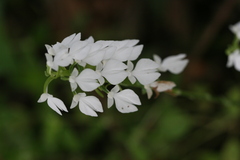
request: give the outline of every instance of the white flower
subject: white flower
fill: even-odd
[[[45,55],[46,57],[46,62],[47,66],[48,66],[53,69],[57,71],[58,71],[58,67],[60,67],[54,62],[53,57],[52,55],[46,53]]]
[[[229,27],[232,32],[236,35],[239,40],[240,38],[240,22],[235,23],[237,24],[232,25]]]
[[[75,68],[74,68],[70,76],[69,75],[69,80],[72,92],[73,91],[75,91],[77,87],[77,84],[76,79],[78,75],[78,70]]]
[[[63,39],[62,42],[58,42],[55,44],[51,46],[49,45],[45,45],[49,54],[52,55],[56,55],[63,50],[71,48],[74,43],[80,41],[81,34],[80,33],[76,34],[75,33]]]
[[[146,85],[149,84],[153,82],[157,79],[158,79],[161,74],[157,72],[158,64],[155,62],[149,59],[140,59],[137,63],[134,70],[133,69],[133,63],[130,61],[128,61],[128,68],[127,70],[129,74],[128,73],[128,77],[131,83],[134,84],[136,82],[136,78],[142,85]]]
[[[151,87],[157,89],[155,90],[159,92],[163,92],[168,91],[173,89],[171,88],[173,88],[177,85],[173,82],[169,81],[155,81],[157,82],[152,82],[154,83],[150,84]]]
[[[75,80],[79,86],[83,91],[92,91],[99,87],[100,85],[97,81],[97,80],[100,76],[94,71],[91,69],[87,69],[89,68],[85,69],[75,78]]]
[[[127,113],[134,112],[138,110],[136,106],[134,105],[141,105],[140,99],[139,98],[137,94],[131,90],[130,89],[126,89],[119,92],[119,87],[117,84],[108,94],[108,108],[110,108],[113,104],[115,100],[115,104],[118,111],[122,113]]]
[[[186,57],[186,54],[177,54],[179,55],[170,56],[166,58],[162,61],[160,57],[158,55],[154,55],[153,57],[155,62],[158,63],[159,67],[158,66],[159,71],[160,71],[164,72],[168,70],[169,71],[172,73],[177,74],[181,73],[188,63],[189,61],[186,59],[182,59]]]
[[[146,85],[144,85],[144,87],[146,91],[148,99],[150,99],[152,97],[153,93],[152,88],[151,89],[150,84]]]
[[[114,85],[121,83],[127,76],[128,75],[125,69],[127,69],[127,65],[126,65],[120,61],[111,59],[112,60],[107,61],[103,66],[102,62],[101,64],[97,66],[97,70],[102,76],[106,78],[109,82],[110,83]]]
[[[95,117],[99,116],[95,113],[98,112],[103,112],[103,110],[101,102],[94,96],[86,96],[86,94],[84,93],[79,93],[76,95],[74,95],[72,103],[70,108],[72,109],[72,108],[76,107],[79,102],[79,108],[81,112],[85,114],[91,116]]]
[[[54,59],[54,63],[59,66],[65,67],[71,65],[69,64],[73,63],[73,57],[68,53],[68,49],[64,49],[62,50],[56,55],[55,55]]]
[[[231,67],[234,66],[237,71],[240,71],[240,50],[236,49],[238,50],[236,50],[228,56],[228,58],[227,67]]]
[[[60,99],[53,97],[53,95],[47,93],[43,93],[40,97],[38,101],[38,103],[39,103],[43,102],[47,100],[47,102],[50,108],[51,108],[59,114],[62,115],[60,111],[61,110],[67,112],[68,112],[66,107],[62,101]]]

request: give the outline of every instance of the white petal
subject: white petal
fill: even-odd
[[[71,76],[76,77],[78,76],[78,70],[75,68],[74,68],[71,74]]]
[[[110,60],[105,64],[104,68],[101,73],[110,83],[115,85],[121,83],[127,76],[128,75],[126,71],[124,70],[128,67],[125,64],[119,61],[115,60]]]
[[[178,74],[182,72],[186,66],[188,64],[189,60],[180,60],[182,61],[175,62],[175,63],[171,65],[169,64],[167,68],[168,68],[168,69],[171,73]]]
[[[75,42],[71,45],[70,52],[74,52],[85,47],[88,43],[84,41],[77,41]]]
[[[117,49],[120,49],[124,47],[124,45],[125,47],[128,42],[128,40],[124,40],[122,41],[113,41],[113,43],[111,43],[111,45],[117,47]]]
[[[52,98],[49,98],[47,101],[48,104],[51,109],[52,109],[59,114],[62,115],[60,111],[56,105],[52,100]]]
[[[113,56],[116,51],[117,48],[113,46],[109,47],[108,47],[104,49],[105,51],[105,53],[103,59],[109,59]]]
[[[71,104],[70,109],[72,109],[76,107],[78,103],[78,101],[74,101],[74,99]]]
[[[90,43],[94,43],[94,39],[91,35],[89,38],[85,40],[86,42]]]
[[[122,48],[116,51],[112,57],[110,58],[115,59],[121,61],[127,61],[129,58],[133,49],[132,47],[125,47],[123,48]]]
[[[143,45],[139,45],[134,47],[133,48],[132,52],[129,58],[129,60],[133,60],[132,61],[137,59],[141,53],[143,48]]]
[[[101,102],[100,103],[99,99],[94,96],[88,96],[86,97],[85,97],[82,99],[89,107],[98,112],[103,112],[103,110]]]
[[[231,53],[228,57],[227,67],[232,67],[234,64],[237,57],[240,57],[240,52],[237,48],[237,50],[233,51],[233,53]]]
[[[144,85],[144,87],[146,91],[148,99],[150,99],[152,97],[153,93],[153,92],[150,86],[148,85]]]
[[[99,82],[98,84],[97,81],[97,80],[100,76],[94,71],[90,69],[84,69],[79,75],[76,79],[77,82],[80,88],[84,91],[92,91],[96,89],[96,88],[100,86]]]
[[[83,61],[93,66],[95,66],[99,64],[103,59],[105,52],[104,50],[99,50],[101,51],[96,51],[88,54],[88,55]]]
[[[123,40],[128,42],[127,43],[125,46],[127,47],[131,47],[135,45],[140,41],[136,39],[133,39],[129,40]]]
[[[94,110],[88,106],[85,102],[81,101],[79,103],[79,108],[81,112],[85,114],[90,116],[97,117],[98,116]]]
[[[162,63],[162,67],[166,68],[166,69],[175,74],[177,74],[183,71],[183,70],[186,66],[188,62],[188,60],[184,60],[182,59],[186,57],[186,54],[177,54],[179,55],[170,56],[164,59]]]
[[[112,43],[114,42],[110,40],[101,40],[97,41],[94,43],[102,45],[102,48],[104,48],[108,46]]]
[[[105,83],[105,80],[102,76],[98,78],[99,84],[102,85]]]
[[[76,90],[77,88],[77,83],[70,83],[71,89],[72,92]]]
[[[88,54],[90,50],[90,46],[85,46],[87,47],[84,47],[78,50],[74,53],[73,58],[76,60],[80,60],[78,61],[82,60],[87,57]]]
[[[104,76],[109,82],[110,83],[114,85],[121,83],[127,76],[129,74],[125,71],[120,71],[116,73],[108,74],[104,75]]]
[[[237,57],[236,57],[235,61],[235,65],[234,65],[236,70],[239,71],[240,71],[240,56],[239,56]]]
[[[116,93],[120,90],[119,86],[118,85],[114,86],[111,90],[111,92]]]
[[[133,84],[136,82],[136,78],[131,74],[129,75],[128,76],[129,81]]]
[[[129,113],[134,112],[138,110],[137,107],[132,104],[126,102],[119,99],[115,99],[115,102],[117,110],[122,113]]]
[[[131,72],[133,70],[134,66],[132,62],[130,61],[127,62],[127,68],[128,66],[127,70]]]
[[[113,97],[112,99],[111,97],[109,98],[108,96],[107,103],[108,108],[112,107],[112,106],[114,103]]]
[[[55,51],[54,50],[51,46],[46,44],[45,46],[47,50],[47,52],[51,55],[55,55]]]
[[[52,55],[46,53],[46,55],[45,53],[46,59],[47,61],[51,61],[52,63],[53,59]]]
[[[87,79],[86,80],[94,79],[98,79],[100,77],[96,72],[91,69],[87,69],[89,68],[85,69],[81,72],[77,78],[80,79],[85,79],[83,80]]]
[[[36,102],[40,103],[46,101],[49,96],[49,94],[47,93],[43,93],[40,97],[38,101]]]
[[[72,41],[75,42],[76,41],[80,41],[81,37],[81,33],[78,33],[74,38]]]
[[[65,105],[60,99],[53,97],[52,98],[52,102],[56,104],[56,105],[59,109],[64,111],[67,112],[68,112],[68,111]]]
[[[134,75],[137,79],[142,85],[147,85],[157,80],[161,74],[156,72],[151,72],[153,73],[144,73],[134,74]]]
[[[161,65],[162,60],[161,60],[160,56],[156,55],[155,53],[153,56],[154,61],[158,64]]]
[[[72,41],[76,34],[76,33],[73,34],[63,39],[63,41],[61,43],[65,45],[67,45]]]
[[[138,105],[142,105],[141,104],[140,100],[138,96],[134,91],[129,89],[125,89],[118,93],[114,96],[116,102],[116,99],[121,99],[123,101],[134,104]]]
[[[76,107],[76,106],[78,103],[81,97],[83,97],[87,95],[84,93],[79,93],[75,95],[74,95],[71,105],[70,109],[71,109],[75,107]]]
[[[135,69],[133,70],[136,71],[141,71],[145,70],[143,71],[150,70],[156,70],[158,68],[158,64],[152,60],[151,59],[143,58],[141,59],[137,62]]]

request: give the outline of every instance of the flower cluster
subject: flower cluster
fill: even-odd
[[[231,31],[232,31],[235,36],[235,38],[231,46],[230,45],[226,52],[228,56],[227,67],[231,67],[234,66],[234,68],[238,71],[240,71],[240,44],[239,46],[240,38],[240,22],[239,22],[234,25],[232,25],[229,27]]]
[[[42,102],[47,101],[48,105],[61,116],[61,111],[68,111],[64,103],[59,99],[54,97],[48,93],[48,86],[53,79],[60,78],[69,82],[73,95],[73,99],[70,108],[72,109],[78,105],[81,112],[87,115],[94,116],[98,116],[96,112],[103,112],[103,108],[99,99],[95,96],[91,95],[92,90],[97,92],[100,96],[104,96],[102,92],[107,93],[107,105],[109,109],[114,103],[118,111],[125,113],[134,112],[138,110],[136,105],[142,105],[138,96],[132,89],[122,89],[122,87],[133,86],[145,88],[149,99],[152,95],[152,90],[156,90],[160,92],[170,90],[176,85],[173,83],[164,85],[160,82],[157,81],[161,74],[159,72],[169,71],[175,74],[179,73],[184,69],[188,62],[185,58],[186,54],[180,54],[176,56],[172,56],[165,58],[162,62],[160,57],[154,54],[154,60],[143,58],[134,63],[134,61],[138,58],[142,51],[144,45],[136,45],[140,40],[104,41],[94,41],[93,36],[85,40],[81,40],[81,33],[73,34],[65,38],[62,42],[58,42],[53,45],[46,45],[47,53],[45,54],[47,67],[46,72],[47,79],[44,85],[44,90],[38,102]],[[163,90],[161,86],[165,87]]]

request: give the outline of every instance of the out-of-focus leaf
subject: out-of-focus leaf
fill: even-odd
[[[199,155],[196,157],[200,157],[196,159],[199,160],[219,160],[219,156],[216,152],[208,151],[204,151],[197,154]]]
[[[240,143],[238,138],[229,138],[224,145],[222,149],[221,156],[221,160],[239,160],[240,158]]]

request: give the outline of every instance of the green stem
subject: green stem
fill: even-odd
[[[48,78],[45,82],[44,84],[43,93],[47,93],[48,91],[48,86],[52,80],[56,79],[58,77],[56,76],[52,76],[48,77]]]

